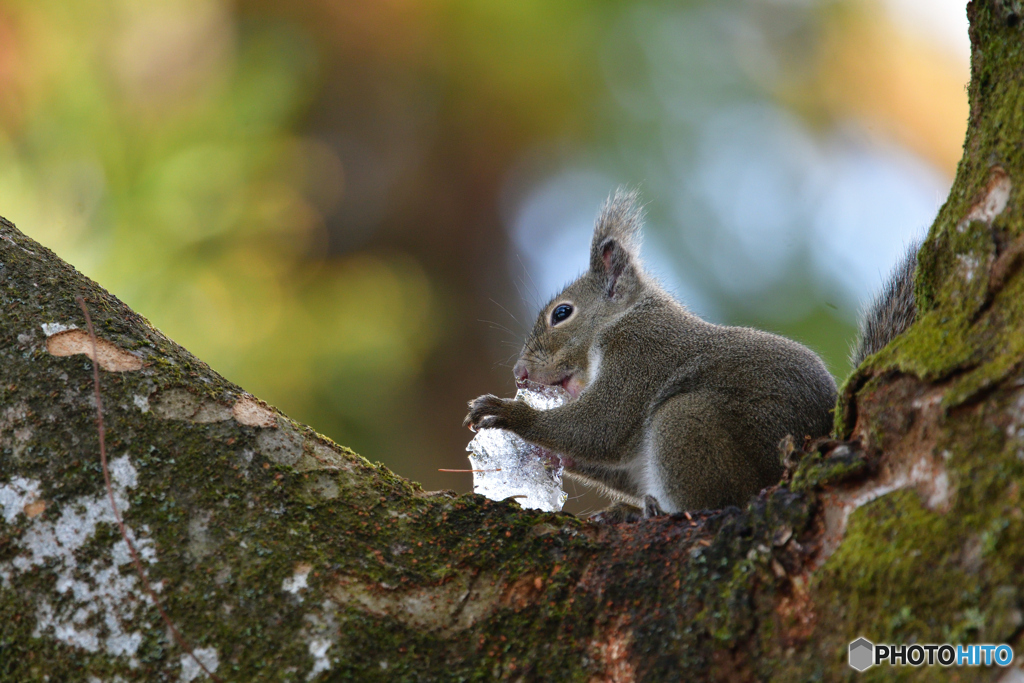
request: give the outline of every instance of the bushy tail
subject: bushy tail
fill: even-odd
[[[864,359],[885,347],[890,341],[903,332],[914,322],[916,315],[916,305],[914,295],[914,275],[917,264],[917,255],[920,244],[916,242],[908,249],[884,286],[882,291],[872,302],[863,314],[860,322],[858,338],[851,359],[854,367],[859,366]]]

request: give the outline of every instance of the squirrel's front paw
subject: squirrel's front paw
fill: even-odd
[[[485,428],[509,428],[513,426],[513,417],[515,413],[516,401],[509,399],[504,399],[488,394],[469,402],[469,412],[462,425],[468,426],[475,431]]]

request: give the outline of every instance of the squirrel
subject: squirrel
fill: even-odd
[[[893,339],[904,332],[915,320],[917,311],[914,290],[914,276],[917,265],[917,255],[920,245],[919,241],[910,244],[880,293],[871,303],[865,311],[860,320],[857,340],[850,357],[852,365],[855,369],[869,356],[881,350]]]
[[[830,434],[837,384],[815,352],[792,340],[760,330],[711,324],[690,312],[644,271],[638,255],[642,217],[636,194],[619,190],[605,203],[597,219],[590,250],[589,269],[543,307],[512,371],[519,386],[531,382],[562,386],[573,398],[568,404],[541,412],[522,402],[486,394],[470,402],[464,424],[473,428],[502,428],[560,455],[567,476],[602,490],[618,503],[598,515],[605,520],[620,521],[676,512],[739,505],[782,477],[779,443],[786,436],[818,438]],[[854,357],[857,362],[877,350],[914,318],[912,280],[915,264],[913,249],[898,271],[902,273],[869,310]]]

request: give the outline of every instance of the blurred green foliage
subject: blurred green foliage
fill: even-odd
[[[6,3],[0,10],[5,78],[0,84],[4,105],[0,141],[0,205],[5,216],[150,318],[167,333],[232,380],[300,415],[340,415],[373,421],[418,370],[436,338],[432,289],[421,267],[409,256],[360,253],[326,258],[322,221],[305,196],[319,150],[296,131],[316,86],[317,56],[303,32],[292,24],[244,19],[220,3],[46,2]],[[344,424],[320,425],[344,440]]]

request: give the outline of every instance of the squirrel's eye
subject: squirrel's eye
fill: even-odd
[[[572,306],[568,304],[560,304],[552,311],[551,318],[551,324],[556,325],[561,322],[562,322],[571,316],[574,310]]]

